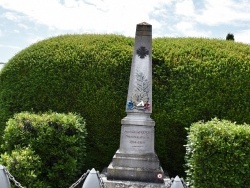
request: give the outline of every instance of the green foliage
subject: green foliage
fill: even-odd
[[[115,152],[119,147],[121,119],[126,116],[125,109],[134,39],[115,35],[66,35],[52,38],[39,42],[25,49],[12,58],[5,66],[0,73],[0,132],[4,129],[6,121],[15,113],[22,111],[44,112],[50,110],[61,112],[76,112],[86,118],[88,134],[86,139],[87,155],[85,170],[92,168],[101,170],[109,164]],[[192,123],[201,120],[207,121],[214,117],[240,122],[250,123],[250,46],[238,43],[233,43],[223,40],[200,39],[190,38],[154,38],[153,43],[153,112],[152,117],[156,123],[155,137],[156,141],[156,151],[164,168],[172,177],[176,175],[184,176],[184,164],[186,129]]]
[[[79,116],[71,113],[65,114],[54,113],[50,112],[42,114],[35,114],[26,112],[22,112],[17,114],[7,122],[7,125],[4,131],[2,149],[5,153],[1,157],[2,162],[3,162],[15,177],[25,185],[32,185],[32,187],[53,187],[57,188],[71,185],[79,176],[85,161],[85,139],[86,133],[84,120]]]
[[[230,40],[234,41],[234,35],[232,33],[228,33],[226,37],[226,40]]]
[[[58,112],[76,112],[86,117],[88,133],[90,132],[87,137],[87,152],[88,156],[85,170],[95,168],[100,170],[104,167],[108,165],[119,146],[120,122],[125,115],[126,94],[128,85],[133,43],[133,39],[115,35],[67,35],[53,38],[37,43],[22,51],[11,59],[4,68],[0,76],[0,129],[3,130],[6,121],[15,113],[22,111],[27,111],[42,112],[50,110]]]
[[[14,173],[15,179],[21,183],[25,183],[26,188],[27,187],[34,187],[38,188],[49,187],[49,186],[39,180],[38,178],[42,171],[41,166],[42,166],[40,157],[28,146],[23,148],[17,147],[9,153],[5,153],[1,155],[1,158],[0,163],[5,165],[9,172]]]
[[[186,38],[160,38],[153,41],[153,77],[154,81],[153,86],[153,118],[156,122],[156,150],[163,165],[168,170],[174,175],[183,175],[179,169],[183,169],[185,148],[183,146],[186,142],[186,134],[185,127],[189,127],[192,123],[201,120],[207,121],[215,117],[222,119],[227,119],[240,124],[244,122],[250,124],[250,91],[250,46],[238,43],[232,43],[227,41],[206,39]]]
[[[236,124],[226,120],[219,120],[215,118],[205,123],[201,122],[193,123],[189,130],[188,138],[188,142],[186,146],[186,154],[187,170],[188,180],[192,187],[206,188],[209,187],[219,188],[224,187],[228,187],[247,188],[250,184],[250,170],[249,172],[250,164],[250,126],[246,124],[242,125],[236,125]]]

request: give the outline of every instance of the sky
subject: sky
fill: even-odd
[[[250,0],[0,0],[0,69],[2,66],[1,62],[5,63],[16,54],[30,45],[39,41],[60,35],[69,34],[116,34],[133,37],[135,34],[136,24],[140,23],[144,21],[152,25],[154,38],[159,37],[200,37],[221,39],[225,40],[227,33],[233,33],[236,42],[240,42],[250,44]]]

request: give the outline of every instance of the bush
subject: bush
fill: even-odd
[[[0,157],[4,165],[5,163],[15,177],[25,185],[39,185],[52,188],[67,187],[78,179],[85,162],[85,138],[86,134],[84,120],[79,116],[71,113],[67,114],[62,114],[50,112],[42,114],[36,114],[25,112],[23,112],[16,115],[8,121],[3,137],[2,150],[6,152]]]
[[[187,152],[186,153],[187,170],[188,180],[192,187],[203,188],[213,187],[215,188],[228,187],[247,188],[250,184],[250,170],[249,172],[250,164],[250,126],[246,124],[242,125],[237,125],[229,121],[223,120],[219,120],[215,118],[205,123],[201,122],[193,123],[189,130],[188,141],[186,148]]]
[[[50,110],[56,111],[60,113],[76,112],[86,118],[88,134],[86,139],[87,153],[86,170],[92,168],[101,170],[109,164],[115,152],[119,147],[121,119],[126,116],[125,109],[129,79],[134,39],[116,35],[65,35],[48,39],[34,44],[20,52],[9,61],[2,70],[0,74],[0,132],[4,129],[6,121],[15,113],[22,111],[44,112]],[[153,43],[153,109],[152,118],[156,121],[155,139],[156,151],[163,167],[172,177],[176,175],[184,176],[184,164],[186,129],[192,123],[201,120],[207,121],[214,117],[233,121],[250,123],[250,109],[249,105],[250,99],[250,46],[224,40],[199,39],[191,38],[154,38]]]
[[[41,160],[39,156],[28,146],[23,148],[17,147],[9,153],[2,154],[1,157],[0,163],[5,165],[9,172],[11,172],[15,179],[19,182],[24,186],[23,183],[24,183],[26,187],[34,187],[39,188],[50,187],[43,182],[42,182],[38,179],[42,171],[41,166]]]

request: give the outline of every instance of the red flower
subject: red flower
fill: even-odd
[[[147,101],[144,105],[144,109],[149,110],[150,110],[150,105]]]

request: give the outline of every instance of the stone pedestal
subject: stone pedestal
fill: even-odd
[[[107,174],[107,178],[110,180],[122,180],[137,181],[146,182],[163,183],[164,173],[160,165],[159,160],[154,150],[154,127],[155,123],[149,116],[142,113],[128,113],[128,116],[123,119],[122,122],[121,134],[120,143],[120,148],[115,154],[111,163],[108,167]]]

